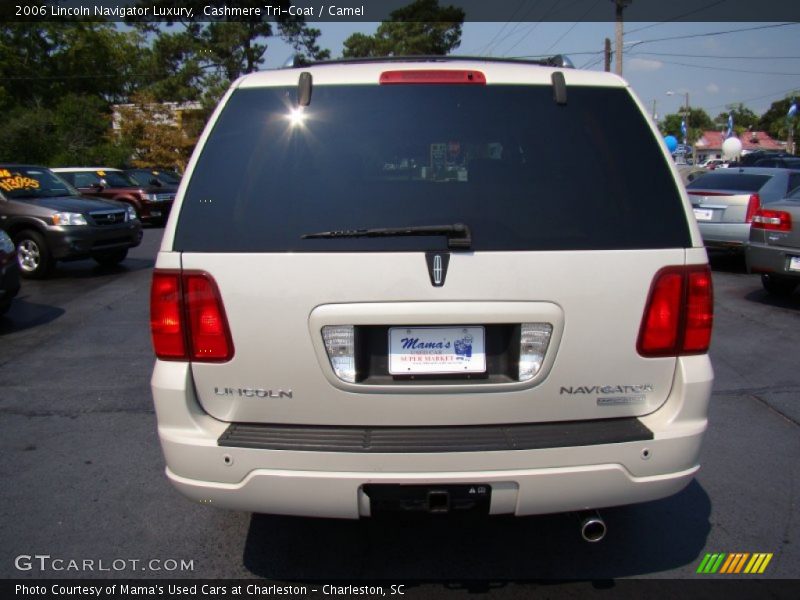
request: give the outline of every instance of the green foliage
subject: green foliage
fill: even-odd
[[[689,111],[688,132],[688,143],[693,144],[701,137],[703,130],[714,129],[714,123],[706,112],[702,109],[690,107]],[[661,125],[661,129],[664,135],[673,135],[681,142],[683,138],[681,131],[681,123],[686,114],[684,113],[666,115]]]
[[[4,115],[3,141],[0,145],[0,161],[5,162],[34,163],[44,164],[48,162],[54,141],[53,111],[40,105],[34,105],[29,107],[17,106]]]
[[[283,38],[292,45],[296,56],[298,56],[302,59],[319,60],[325,60],[330,58],[330,50],[326,49],[321,49],[317,44],[317,40],[321,33],[319,29],[307,27],[302,21],[294,20],[279,23],[279,30]]]
[[[125,98],[130,91],[137,65],[141,37],[135,32],[120,32],[111,23],[83,22],[70,23],[42,23],[34,27],[27,23],[0,23],[0,75],[6,104],[28,105],[35,100],[45,106],[54,106],[62,96],[72,93],[98,96],[111,103]]]
[[[793,99],[800,97],[800,91],[797,91],[780,100],[773,102],[770,107],[760,118],[758,123],[759,129],[766,131],[773,138],[779,140],[786,140],[789,132],[789,127],[794,127],[795,137],[797,137],[798,127],[798,115],[791,119],[787,119],[788,110],[792,103]]]
[[[357,32],[344,41],[343,57],[369,57],[423,55],[446,55],[459,46],[465,14],[463,10],[454,6],[440,7],[437,0],[416,0],[411,4],[391,12],[389,21],[384,21],[372,37]]]
[[[729,114],[733,113],[734,126],[734,130],[737,136],[750,129],[757,129],[759,117],[753,111],[746,107],[741,103],[733,104],[727,106],[729,112],[720,113],[714,120],[717,129],[722,128],[727,128],[728,118]]]
[[[95,146],[102,142],[110,126],[110,118],[106,113],[107,107],[102,100],[94,96],[80,96],[73,93],[63,97],[54,110],[52,118],[53,128],[53,148],[49,163],[54,166],[72,166],[92,163],[96,157]]]
[[[4,134],[0,148],[0,160],[38,163],[52,166],[85,165],[125,166],[133,160],[163,164],[183,164],[208,116],[233,80],[262,66],[268,46],[266,40],[275,34],[274,25],[263,21],[222,20],[214,22],[185,22],[175,19],[168,22],[136,22],[126,31],[107,21],[91,21],[24,23],[0,22],[0,109],[4,115]],[[121,136],[111,134],[112,105],[130,103],[132,98],[148,98],[148,103],[201,101],[204,110],[195,112],[179,129],[140,127],[138,140],[130,129]],[[289,42],[299,54],[316,60],[330,56],[317,45],[320,30],[308,27],[301,18],[278,19],[278,34]],[[175,7],[174,0],[139,0],[138,5]],[[194,8],[195,15],[200,15],[207,0],[187,0],[180,5]],[[236,6],[263,6],[263,0],[240,0]],[[149,116],[157,109],[144,109]],[[290,5],[282,0],[271,4]],[[157,147],[161,139],[163,154]]]
[[[119,135],[120,144],[133,147],[132,164],[137,167],[153,167],[162,166],[177,167],[180,171],[184,169],[193,148],[197,140],[196,136],[191,136],[182,125],[182,113],[163,103],[157,101],[150,95],[143,93],[134,95],[131,104],[118,107],[120,128]]]
[[[173,101],[177,102],[194,101],[200,98],[205,74],[201,62],[199,37],[201,29],[192,25],[181,31],[160,31],[155,35],[151,33],[152,44],[141,53],[139,61],[139,85],[128,96],[137,91],[149,94],[159,101]],[[139,28],[145,30],[145,25]]]

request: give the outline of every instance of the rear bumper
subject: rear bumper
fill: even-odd
[[[261,469],[253,471],[240,483],[228,484],[194,480],[178,476],[167,467],[167,477],[183,494],[198,502],[224,508],[253,512],[300,516],[356,519],[371,515],[370,502],[363,489],[364,484],[425,484],[434,486],[452,484],[484,484],[491,487],[490,514],[513,514],[518,516],[573,511],[643,502],[669,496],[683,489],[692,479],[699,466],[682,471],[659,476],[636,478],[619,464],[602,464],[590,466],[504,471],[439,473],[307,472]]]
[[[173,200],[163,201],[153,201],[143,200],[140,205],[139,212],[139,218],[144,221],[148,222],[159,221],[165,221],[169,215],[173,204]]]
[[[765,273],[800,279],[800,271],[793,271],[789,270],[790,259],[793,257],[800,257],[800,249],[777,246],[769,246],[764,244],[751,242],[747,245],[745,254],[748,271],[754,273]]]
[[[182,493],[199,503],[238,510],[313,517],[356,518],[371,515],[370,502],[362,487],[368,484],[485,484],[492,487],[490,514],[528,515],[579,510],[650,501],[676,493],[689,483],[699,467],[698,458],[702,437],[707,425],[706,415],[713,374],[707,355],[680,358],[670,398],[654,413],[637,419],[651,433],[650,439],[574,446],[508,450],[444,452],[379,452],[287,450],[219,445],[219,439],[230,426],[205,414],[195,400],[188,365],[157,361],[152,382],[160,438],[167,464],[167,476]]]
[[[713,223],[699,222],[698,224],[705,246],[710,249],[725,250],[736,252],[743,252],[745,245],[749,239],[750,229],[750,223]]]

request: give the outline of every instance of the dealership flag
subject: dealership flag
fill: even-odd
[[[733,135],[734,125],[733,114],[734,113],[730,112],[728,118],[727,126],[727,130],[725,136],[726,139],[732,136]]]
[[[687,131],[686,122],[684,118],[681,122],[681,131],[683,138],[683,143],[686,144],[687,142]]]
[[[797,100],[793,101],[788,111],[787,115],[788,119],[794,117],[797,113],[797,105],[796,101]]]

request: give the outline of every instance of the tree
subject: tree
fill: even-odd
[[[344,41],[343,57],[365,57],[427,55],[446,55],[459,46],[465,14],[463,10],[454,6],[440,7],[437,0],[416,0],[411,4],[390,13],[390,20],[383,22],[372,37],[357,32]]]
[[[118,107],[119,113],[119,144],[134,148],[132,164],[137,167],[176,167],[182,171],[185,167],[192,150],[197,141],[196,137],[189,135],[178,123],[175,106],[155,101],[154,97],[145,93],[134,94],[132,104]]]
[[[200,33],[202,29],[198,24],[190,24],[180,31],[157,30],[149,33],[152,39],[151,46],[142,51],[140,61],[140,73],[137,91],[150,95],[158,101],[182,102],[199,100],[203,92],[206,74],[202,65]],[[149,24],[139,24],[142,32],[148,32]]]
[[[287,39],[293,47],[295,53],[300,59],[325,60],[330,58],[330,50],[326,49],[321,49],[317,44],[317,40],[321,33],[319,29],[307,27],[301,20],[288,20],[279,23],[279,29],[283,38]]]
[[[714,129],[714,123],[709,116],[703,109],[690,107],[689,111],[688,134],[688,143],[693,144],[701,137],[704,130]],[[678,114],[667,114],[662,123],[661,129],[665,135],[672,135],[682,142],[683,136],[681,129],[681,124],[686,114],[682,112]]]
[[[118,101],[125,98],[136,81],[137,61],[142,40],[138,32],[119,32],[112,23],[86,21],[71,22],[41,22],[34,27],[27,23],[0,23],[0,79],[5,104],[29,106],[35,100],[48,107],[56,104],[61,97],[70,93],[97,96],[108,102]]]
[[[796,116],[795,123],[787,122],[787,114],[794,99],[800,97],[800,91],[797,91],[780,100],[773,102],[770,107],[761,117],[758,123],[759,129],[767,132],[773,139],[782,140],[786,140],[788,136],[788,127],[790,124],[796,124]]]
[[[53,113],[52,119],[53,127],[52,139],[53,144],[47,164],[54,166],[66,166],[97,163],[99,157],[98,146],[104,145],[111,121],[107,105],[97,96],[69,94],[61,98]]]
[[[161,35],[164,23],[169,27],[177,24],[182,26],[190,39],[184,47],[187,51],[183,61],[196,61],[209,79],[216,81],[222,76],[230,83],[241,75],[255,71],[263,64],[268,45],[265,40],[275,35],[272,23],[259,16],[245,17],[219,17],[208,22],[188,21],[176,16],[154,17],[152,22],[137,20],[134,24],[141,30]],[[320,49],[315,43],[321,32],[317,29],[309,28],[301,16],[276,16],[278,34],[306,58],[321,59],[329,57],[329,51]],[[196,18],[202,18],[204,8],[209,4],[207,0],[184,0],[180,6],[191,9]],[[138,0],[137,7],[175,7],[174,0]],[[235,8],[248,8],[264,10],[264,0],[236,0]],[[288,9],[291,4],[290,0],[276,0],[270,6]]]
[[[728,112],[720,113],[714,120],[715,125],[719,128],[727,129],[728,117],[732,113],[734,124],[734,131],[737,136],[741,136],[745,131],[757,128],[759,117],[750,109],[746,107],[741,103],[727,105]]]
[[[10,162],[44,164],[48,164],[50,155],[55,144],[54,135],[53,115],[52,110],[35,103],[29,107],[17,106],[4,115],[3,141],[0,145],[0,162]]]

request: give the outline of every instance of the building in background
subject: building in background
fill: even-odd
[[[709,159],[723,158],[722,145],[725,140],[725,131],[704,130],[700,138],[695,145],[696,159],[694,164],[700,164]],[[763,131],[746,131],[739,138],[742,144],[742,155],[759,150],[776,151],[786,151],[786,143],[775,140]]]

